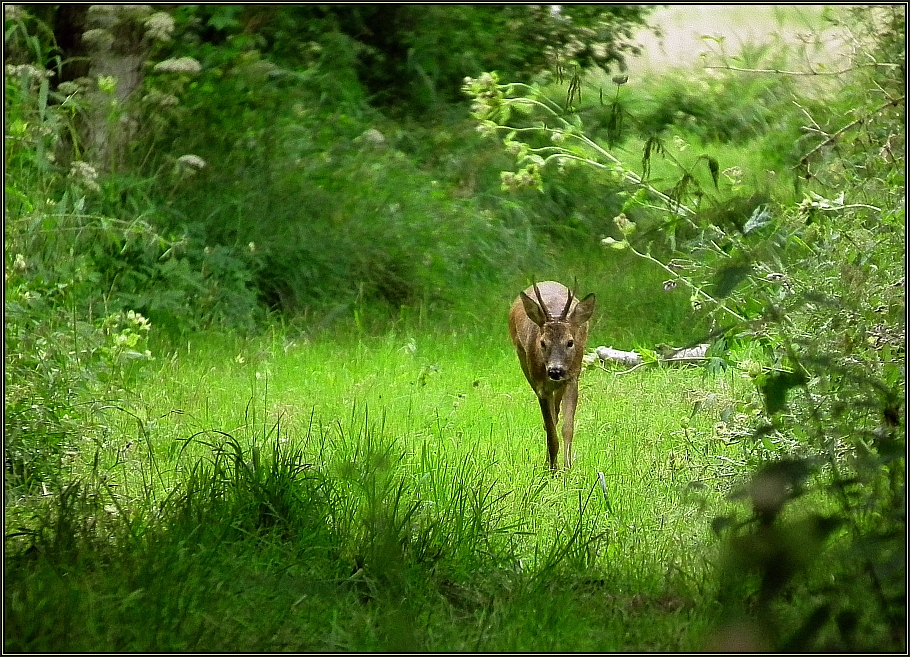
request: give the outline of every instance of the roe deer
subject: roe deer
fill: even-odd
[[[578,396],[578,381],[587,335],[588,321],[594,311],[595,297],[592,293],[580,301],[574,297],[573,292],[560,283],[549,281],[533,285],[522,292],[512,305],[509,315],[509,332],[516,349],[522,370],[538,398],[546,431],[550,469],[556,470],[559,445],[557,426],[561,409],[563,414],[563,451],[565,468],[571,467],[574,419]],[[553,315],[554,310],[561,311],[558,315]]]

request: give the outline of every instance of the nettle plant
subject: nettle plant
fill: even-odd
[[[464,91],[473,98],[472,114],[479,122],[478,131],[485,136],[503,135],[505,150],[516,157],[517,171],[504,171],[501,175],[503,190],[514,191],[529,188],[544,191],[544,172],[552,170],[562,173],[573,167],[586,167],[596,175],[594,183],[615,188],[625,201],[614,223],[622,239],[603,237],[603,244],[616,249],[628,249],[664,268],[672,278],[664,285],[668,289],[685,282],[692,290],[692,305],[699,310],[706,301],[708,312],[741,321],[745,318],[736,310],[737,304],[723,300],[735,285],[724,283],[715,295],[692,274],[695,258],[677,259],[664,263],[652,256],[649,244],[642,244],[633,238],[639,231],[639,223],[629,219],[643,210],[653,210],[663,215],[660,227],[671,248],[676,246],[678,232],[700,230],[701,241],[710,249],[710,240],[723,232],[715,225],[699,226],[697,222],[699,204],[707,192],[694,168],[702,163],[715,187],[719,181],[719,163],[709,155],[700,155],[688,170],[676,159],[661,137],[656,135],[648,138],[644,146],[641,174],[629,168],[607,148],[587,135],[581,117],[573,111],[574,103],[580,99],[580,81],[575,77],[570,83],[564,106],[546,96],[539,86],[519,83],[500,84],[495,73],[485,73],[478,78],[466,78]],[[683,174],[670,191],[661,191],[648,182],[651,158],[658,154],[674,159]],[[768,213],[758,212],[752,224],[767,224]],[[738,176],[732,167],[723,174],[732,181]],[[613,81],[620,87],[625,81],[625,76],[616,76]],[[621,111],[610,121],[615,124],[621,121]]]
[[[721,592],[742,591],[755,611],[757,631],[769,645],[797,649],[824,646],[863,647],[872,635],[893,642],[903,601],[904,491],[904,255],[903,158],[893,147],[904,140],[900,111],[904,102],[890,84],[844,73],[839,106],[825,116],[812,116],[807,102],[797,105],[816,140],[807,142],[795,174],[805,189],[800,200],[776,200],[767,192],[748,189],[745,163],[723,167],[712,154],[698,152],[671,130],[641,135],[642,167],[636,172],[586,132],[581,113],[581,79],[571,78],[563,103],[549,98],[539,86],[500,82],[494,72],[465,80],[464,90],[473,100],[472,113],[482,134],[502,138],[505,149],[515,157],[518,169],[501,173],[503,190],[544,189],[546,177],[580,166],[590,174],[590,184],[612,187],[624,200],[614,235],[601,237],[605,248],[630,250],[667,271],[664,289],[688,288],[694,313],[710,317],[713,366],[736,366],[754,381],[760,407],[756,413],[735,413],[724,419],[740,424],[744,461],[754,472],[742,486],[729,491],[729,500],[747,505],[715,517],[713,528],[727,538]],[[608,142],[619,141],[633,118],[601,91]],[[783,592],[800,586],[819,597],[795,613],[781,611]],[[674,165],[678,177],[658,189],[649,177],[656,156]],[[839,572],[840,584],[833,589],[823,573]],[[902,70],[888,66],[871,69],[881,77]],[[615,75],[616,99],[627,78]]]

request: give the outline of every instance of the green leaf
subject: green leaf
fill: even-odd
[[[749,275],[752,270],[752,266],[750,262],[741,260],[736,260],[724,265],[715,273],[713,283],[713,291],[715,296],[722,298],[729,296],[740,282],[741,282]]]
[[[240,27],[240,21],[237,19],[238,9],[242,9],[242,7],[232,7],[219,7],[209,20],[208,25],[219,31],[229,29]]]
[[[789,372],[777,371],[765,375],[763,380],[758,385],[759,391],[763,398],[767,414],[772,415],[786,408],[786,397],[790,389],[805,384],[807,380],[804,374],[797,372]]]
[[[643,173],[642,178],[647,179],[650,174],[650,164],[652,151],[655,153],[660,154],[664,153],[665,149],[664,145],[661,139],[657,135],[651,136],[646,140],[643,152],[642,165]]]
[[[718,161],[714,158],[710,156],[704,156],[707,162],[709,170],[710,171],[715,188],[718,188],[719,169],[719,165]]]
[[[602,244],[610,247],[614,249],[621,250],[626,248],[630,245],[627,240],[618,241],[610,237],[602,239]]]
[[[39,116],[42,122],[45,121],[49,88],[49,84],[48,80],[45,76],[40,83],[39,94]]]
[[[752,231],[759,229],[769,224],[772,220],[772,216],[766,206],[757,206],[743,228],[743,234],[747,234]]]

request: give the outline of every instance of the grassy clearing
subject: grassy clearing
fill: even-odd
[[[107,529],[72,526],[64,534],[49,529],[13,539],[36,546],[21,556],[8,585],[8,650],[405,650],[697,650],[716,610],[702,604],[710,552],[709,511],[726,485],[722,458],[740,455],[740,448],[720,440],[715,428],[721,413],[745,388],[736,375],[708,375],[701,369],[642,369],[625,375],[594,369],[583,376],[573,471],[549,475],[539,411],[506,337],[504,309],[500,320],[431,331],[403,323],[381,336],[348,330],[308,337],[285,329],[251,340],[203,334],[144,374],[130,407],[98,409],[104,432],[83,445],[72,467],[85,483],[67,496],[42,500],[57,525],[82,517]],[[697,500],[686,491],[691,480],[703,480],[707,490]],[[602,344],[608,320],[596,327],[589,346]]]

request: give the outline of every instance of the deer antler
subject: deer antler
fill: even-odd
[[[533,285],[533,286],[537,299],[543,313],[546,317],[550,317],[550,314],[543,300],[540,292],[536,282]]]
[[[567,317],[571,304],[573,300],[573,292],[570,290],[568,290],[568,294],[566,304],[560,316],[560,321],[565,321]]]

